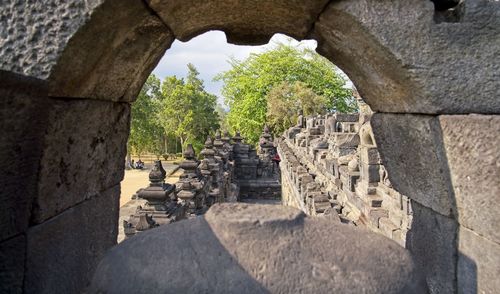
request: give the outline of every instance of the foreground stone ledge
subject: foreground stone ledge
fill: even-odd
[[[125,241],[108,252],[96,271],[89,293],[262,293],[426,293],[425,285],[416,270],[408,252],[387,238],[324,218],[307,217],[300,211],[291,207],[226,203],[213,206],[205,216],[180,222],[150,230]]]

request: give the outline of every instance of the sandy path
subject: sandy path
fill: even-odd
[[[138,189],[148,187],[149,183],[149,179],[148,176],[150,171],[148,168],[143,170],[125,170],[125,175],[123,180],[121,183],[121,188],[120,207],[121,207],[131,200],[132,195],[135,194]],[[171,163],[162,163],[164,168],[168,174],[178,166]],[[168,178],[166,182],[170,183],[169,180],[175,183],[177,178],[172,179]]]
[[[118,227],[118,237],[117,241],[120,242],[124,240],[125,236],[123,226],[123,221],[129,219],[130,215],[135,213],[137,206],[145,204],[145,200],[141,199],[133,200],[131,198],[136,191],[141,188],[146,188],[149,184],[148,174],[149,176],[149,170],[126,170],[124,179],[121,184],[122,186],[122,192],[120,200],[120,207]],[[166,179],[165,183],[173,184],[177,182],[179,177],[184,170],[179,169]],[[163,165],[168,174],[174,170],[177,166],[172,164],[164,163]]]

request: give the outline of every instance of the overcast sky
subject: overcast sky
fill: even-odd
[[[200,73],[200,77],[204,80],[205,87],[207,91],[216,95],[219,97],[219,102],[223,102],[221,92],[222,82],[213,82],[213,77],[219,73],[231,69],[228,61],[230,57],[234,57],[240,60],[247,58],[251,52],[261,52],[276,42],[281,42],[286,43],[290,41],[292,45],[303,46],[313,49],[316,49],[316,41],[310,40],[298,42],[284,35],[276,34],[267,45],[259,46],[239,46],[226,43],[225,33],[218,31],[210,31],[194,38],[187,42],[182,42],[175,40],[171,47],[166,53],[153,72],[156,76],[163,80],[167,76],[185,77],[187,73],[187,64],[192,62]]]

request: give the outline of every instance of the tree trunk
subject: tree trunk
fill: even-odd
[[[168,154],[168,139],[167,135],[164,135],[163,137],[164,141],[163,139],[164,143],[164,153],[167,154]]]
[[[184,140],[181,135],[179,138],[181,142],[181,153],[184,154],[184,148],[185,150],[184,144]]]
[[[126,162],[125,169],[127,170],[131,169],[131,156],[130,152],[127,152],[126,158]]]

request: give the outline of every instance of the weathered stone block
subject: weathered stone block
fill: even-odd
[[[27,270],[24,286],[25,293],[80,293],[86,286],[104,252],[115,244],[117,239],[120,186],[117,185],[71,208],[41,224],[30,228],[27,234],[27,257],[26,266]]]
[[[362,164],[360,167],[360,172],[361,180],[370,183],[376,183],[380,181],[379,167],[381,167],[377,164]]]
[[[500,245],[487,239],[482,237],[473,231],[460,226],[459,237],[459,250],[457,274],[458,284],[458,293],[497,293],[500,288],[500,279],[497,278],[500,276]]]
[[[183,41],[187,41],[202,32],[212,29],[219,29],[225,32],[229,43],[238,44],[266,44],[276,31],[278,23],[280,28],[278,31],[285,33],[297,39],[305,38],[310,29],[327,2],[326,0],[319,0],[307,2],[291,2],[284,0],[279,0],[268,2],[228,1],[211,1],[200,2],[193,0],[170,1],[160,0],[148,0],[149,4],[172,30],[175,36]],[[253,24],[250,28],[249,24]]]
[[[436,211],[445,216],[453,214],[456,210],[450,181],[446,155],[444,150],[442,134],[437,117],[421,115],[395,114],[389,114],[375,113],[372,118],[371,123],[379,151],[384,165],[387,169],[390,181],[396,190],[419,203]]]
[[[204,292],[293,293],[297,292],[312,293],[330,292],[335,293],[425,293],[425,287],[407,251],[385,237],[351,226],[343,225],[333,218],[306,218],[301,211],[289,207],[240,204],[214,205],[204,216],[153,229],[122,243],[110,250],[95,273],[90,292],[118,293],[123,292],[142,293],[146,292],[155,293],[169,291],[180,292]]]
[[[380,157],[378,151],[376,147],[368,147],[360,146],[359,151],[361,164],[380,164]]]
[[[49,0],[41,2],[27,2],[17,1],[2,2],[2,7],[0,14],[2,21],[0,28],[0,34],[3,38],[0,42],[0,68],[17,73],[42,79],[47,79],[68,41],[79,28],[87,21],[92,10],[104,0],[69,2],[64,2],[56,0]]]
[[[51,111],[49,119],[50,123],[45,134],[44,153],[40,165],[38,194],[33,211],[33,221],[39,223],[91,197],[108,188],[118,184],[123,179],[124,165],[124,160],[126,153],[126,143],[128,136],[130,105],[126,103],[118,103],[93,100],[68,100],[57,100]]]
[[[0,60],[0,69],[6,70],[51,81],[50,96],[67,97],[94,98],[108,100],[133,101],[146,78],[174,39],[170,31],[143,1],[125,0],[64,2],[55,0],[49,0],[42,3],[35,2],[11,1],[0,10],[1,27],[0,54],[5,57]]]
[[[37,191],[37,179],[40,158],[42,154],[42,146],[48,111],[50,104],[47,98],[47,85],[42,81],[0,71],[0,161],[2,165],[0,169],[0,198],[2,202],[0,206],[0,240],[6,239],[23,232],[27,229],[30,217],[30,210]]]
[[[359,114],[355,113],[350,113],[352,114],[346,113],[336,113],[335,116],[337,122],[355,122],[357,123],[359,119]]]
[[[498,99],[498,78],[494,73],[500,72],[500,63],[496,56],[498,52],[498,36],[500,25],[498,2],[484,0],[462,1],[458,19],[452,23],[435,21],[434,17],[437,12],[432,2],[439,1],[383,1],[360,0],[356,1],[334,1],[329,4],[314,26],[314,35],[318,43],[318,52],[330,59],[350,76],[365,101],[377,112],[450,113],[500,113],[500,99]]]
[[[427,283],[432,293],[456,293],[456,274],[457,252],[457,235],[458,223],[453,219],[443,216],[428,208],[412,200],[411,204],[413,209],[413,220],[411,225],[411,229],[408,233],[406,239],[407,243],[406,246],[411,252],[416,263],[421,269],[426,276]]]
[[[338,150],[339,154],[339,156],[342,156],[356,152],[356,147],[360,144],[360,140],[359,135],[351,133],[336,133],[334,134],[336,150]]]
[[[134,101],[143,84],[160,59],[173,41],[174,37],[167,26],[154,14],[144,1],[128,0],[108,0],[94,9],[87,23],[77,31],[64,49],[50,77],[50,95],[60,97],[76,97],[118,101]]]
[[[500,231],[498,227],[500,221],[500,115],[455,115],[451,116],[440,116],[439,120],[441,125],[447,158],[458,211],[458,220],[462,225],[495,242],[500,244]]]
[[[0,243],[0,293],[23,293],[23,283],[25,266],[26,246],[26,239],[24,235],[20,235]]]

